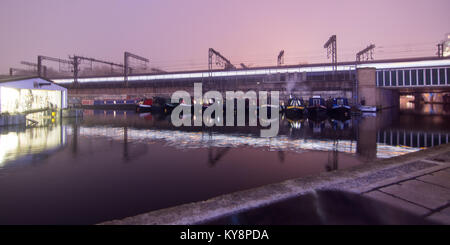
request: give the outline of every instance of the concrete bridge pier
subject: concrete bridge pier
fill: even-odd
[[[365,105],[371,106],[375,106],[380,109],[395,107],[399,106],[399,92],[395,90],[391,89],[383,88],[376,86],[376,68],[357,68],[358,93],[358,100],[360,104],[362,100],[365,101]]]

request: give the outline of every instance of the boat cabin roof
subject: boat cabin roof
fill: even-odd
[[[308,100],[325,100],[323,98],[319,97],[312,97]]]
[[[291,105],[300,106],[304,104],[304,103],[303,99],[299,98],[291,98],[290,100],[289,98],[288,104]]]

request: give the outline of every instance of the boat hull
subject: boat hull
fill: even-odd
[[[370,112],[372,113],[377,112],[377,108],[376,107],[368,106],[360,106],[359,109],[361,112]]]
[[[285,109],[285,113],[286,117],[291,118],[300,118],[304,116],[306,109],[303,107],[288,107]]]
[[[311,117],[317,117],[326,116],[327,111],[325,106],[315,106],[313,107],[308,107],[308,115]]]
[[[350,113],[350,109],[352,109],[348,106],[333,106],[330,111],[332,114],[337,115],[348,115]]]
[[[140,113],[151,112],[152,110],[152,106],[142,105],[137,105],[135,109],[136,111],[136,112]]]

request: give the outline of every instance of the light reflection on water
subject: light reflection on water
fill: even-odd
[[[24,162],[31,162],[38,161],[41,157],[45,157],[46,155],[51,153],[66,145],[66,126],[59,124],[58,124],[41,127],[18,128],[11,130],[12,129],[4,130],[7,132],[0,132],[0,169],[8,163],[8,162],[20,160]]]
[[[448,143],[450,131],[449,119],[442,116],[427,116],[386,111],[373,116],[356,117],[342,121],[333,119],[315,120],[304,119],[294,120],[281,119],[279,136],[269,139],[259,137],[260,129],[256,127],[190,128],[174,128],[166,116],[147,114],[138,115],[129,111],[86,111],[83,120],[58,120],[46,124],[25,128],[0,128],[0,211],[1,223],[9,224],[22,223],[59,224],[88,224],[135,215],[153,210],[206,199],[223,194],[327,171],[348,168],[369,162],[376,158],[386,158],[420,150],[431,146]]]
[[[292,120],[282,118],[281,127],[279,135],[270,139],[258,137],[257,131],[245,132],[222,132],[218,130],[212,131],[199,129],[188,131],[171,127],[168,117],[158,118],[162,115],[140,114],[138,115],[128,111],[101,111],[85,110],[85,122],[77,122],[77,136],[96,137],[105,137],[115,140],[122,141],[124,136],[124,128],[127,132],[126,136],[128,141],[136,143],[151,143],[155,141],[162,142],[166,145],[181,150],[214,147],[229,147],[233,148],[248,147],[258,148],[271,151],[288,151],[298,153],[314,150],[321,151],[336,151],[351,154],[358,154],[357,146],[358,140],[356,131],[365,130],[357,127],[367,121],[380,120],[374,117],[351,119],[342,121],[334,119],[328,119],[320,121],[312,121],[308,119]],[[73,135],[73,127],[65,123],[52,121],[44,126],[31,127],[19,129],[0,130],[0,167],[19,158],[57,149],[66,145],[66,134]],[[427,147],[405,142],[390,142],[380,141],[380,133],[385,129],[379,128],[377,132],[376,145],[374,150],[376,158],[388,158],[420,150]],[[444,123],[443,118],[433,118],[433,123]],[[41,124],[45,124],[45,117],[35,117]],[[142,124],[148,126],[143,128]],[[445,141],[437,143],[447,143]]]
[[[450,104],[448,104],[442,103],[442,98],[437,102],[431,103],[429,99],[427,99],[424,101],[420,102],[414,101],[414,96],[409,95],[407,96],[401,96],[400,99],[400,109],[406,112],[418,114],[429,115],[450,115]],[[427,94],[424,95],[426,99],[426,97]]]
[[[281,135],[271,139],[256,137],[252,135],[232,135],[212,133],[210,134],[202,132],[188,132],[168,130],[136,129],[127,128],[127,136],[129,141],[144,143],[150,143],[156,140],[161,140],[165,142],[165,145],[180,149],[190,149],[214,147],[230,147],[234,148],[245,147],[263,148],[272,151],[290,151],[300,153],[307,150],[328,151],[335,151],[354,154],[356,151],[356,141],[350,140],[338,140],[302,139],[291,138],[285,135]],[[118,140],[123,140],[124,129],[112,127],[81,127],[79,130],[79,135],[95,137],[106,137]],[[387,158],[414,152],[421,149],[407,146],[395,146],[379,143],[377,143],[377,158]],[[69,128],[69,134],[73,133]]]

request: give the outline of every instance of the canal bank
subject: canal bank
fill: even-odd
[[[410,213],[439,223],[450,224],[449,214],[450,180],[450,144],[446,144],[420,151],[388,159],[378,160],[351,168],[332,172],[325,172],[318,175],[289,180],[256,188],[236,192],[201,201],[158,210],[119,220],[108,221],[100,224],[114,225],[129,224],[199,224],[223,217],[267,206],[277,202],[304,195],[320,190],[340,190],[354,193],[365,196],[396,207]]]

